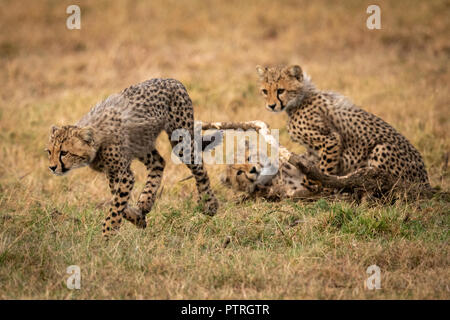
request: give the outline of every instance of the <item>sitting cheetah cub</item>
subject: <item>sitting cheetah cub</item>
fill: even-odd
[[[117,94],[112,95],[92,108],[85,116],[74,125],[59,127],[52,126],[47,150],[50,164],[49,168],[56,175],[62,175],[73,169],[88,166],[95,170],[106,174],[113,197],[113,203],[103,224],[102,232],[105,238],[119,229],[123,218],[142,228],[146,227],[145,216],[151,209],[161,182],[165,161],[155,148],[155,141],[161,131],[165,130],[170,138],[173,131],[177,129],[187,129],[192,138],[191,150],[195,150],[193,137],[194,123],[192,102],[185,88],[179,81],[172,79],[152,79],[127,88]],[[207,214],[214,215],[218,208],[218,203],[211,189],[208,176],[202,164],[194,164],[194,152],[191,152],[191,162],[186,164],[195,177],[197,189],[204,204],[204,209]],[[134,184],[134,178],[130,166],[132,159],[137,159],[145,165],[148,171],[147,181],[138,201],[138,209],[133,208],[127,204]],[[172,147],[177,143],[172,141]],[[182,157],[182,151],[178,156]]]
[[[314,157],[318,167],[323,172],[330,175],[344,175],[363,167],[374,167],[385,171],[392,176],[404,182],[418,184],[426,188],[430,188],[427,172],[420,153],[412,146],[410,142],[390,125],[378,117],[357,107],[346,98],[336,93],[321,91],[315,88],[310,79],[302,70],[300,66],[295,65],[287,67],[265,67],[257,66],[256,70],[260,78],[261,92],[266,101],[266,106],[269,111],[275,112],[286,111],[289,117],[287,129],[292,140],[298,142],[306,147],[309,156]],[[319,185],[303,177],[303,185],[311,190],[316,191]]]

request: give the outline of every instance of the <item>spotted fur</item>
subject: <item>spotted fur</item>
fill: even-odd
[[[315,88],[310,79],[302,70],[300,66],[286,67],[257,67],[257,71],[260,78],[261,92],[266,101],[266,108],[273,112],[286,111],[289,117],[287,128],[291,139],[305,146],[309,155],[315,159],[318,167],[322,172],[332,175],[344,175],[363,167],[370,167],[379,168],[394,177],[404,182],[422,185],[426,188],[430,188],[427,172],[421,155],[408,140],[391,126],[380,118],[356,106],[346,98],[336,93],[321,91]],[[317,190],[317,183],[304,178],[303,185],[312,190]]]
[[[97,105],[74,126],[52,127],[48,147],[50,170],[57,175],[62,175],[73,169],[88,166],[95,170],[106,174],[113,197],[113,203],[103,224],[103,235],[107,237],[119,229],[123,218],[142,228],[146,228],[145,215],[151,210],[162,179],[165,161],[155,148],[155,140],[163,129],[171,137],[173,131],[179,129],[187,129],[192,138],[191,150],[195,150],[193,137],[194,123],[192,102],[185,88],[179,81],[172,79],[151,79],[128,88],[117,94],[112,95]],[[211,189],[209,178],[202,164],[194,164],[194,152],[191,152],[191,163],[187,165],[196,179],[196,184],[199,195],[204,204],[205,214],[214,215],[218,208],[218,203]],[[137,159],[145,165],[148,172],[147,181],[137,203],[138,209],[131,207],[128,203],[134,183],[134,177],[129,165],[133,159]],[[172,141],[172,147],[177,143]]]
[[[277,200],[296,197],[297,196],[305,196],[309,194],[308,190],[302,185],[302,180],[304,176],[299,169],[289,163],[290,162],[280,160],[278,164],[278,170],[266,170],[276,168],[274,164],[268,159],[258,157],[256,151],[247,145],[245,150],[247,162],[240,164],[231,164],[226,166],[226,173],[222,181],[235,190],[247,193],[250,195],[261,197],[271,200]],[[268,174],[274,172],[273,174]]]

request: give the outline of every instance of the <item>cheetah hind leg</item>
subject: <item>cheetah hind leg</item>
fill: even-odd
[[[397,160],[393,156],[392,151],[390,146],[386,144],[381,144],[376,146],[369,155],[368,163],[368,167],[376,168],[383,171],[387,173],[395,179],[397,179],[405,173],[403,172],[409,169],[407,165],[398,166]],[[387,188],[383,185],[379,185],[378,190],[373,190],[370,194],[366,194],[366,200],[376,200],[381,201],[385,203],[394,203],[396,200],[396,195],[392,193],[391,186]],[[397,166],[400,168],[395,168]]]
[[[190,163],[184,163],[189,169],[194,177],[196,182],[196,185],[199,197],[199,203],[202,209],[203,213],[210,216],[214,216],[218,210],[219,204],[211,188],[209,178],[203,164],[195,164],[195,156],[194,152],[195,150],[194,145],[195,141],[192,138],[190,148],[191,152]],[[179,150],[181,151],[177,155],[182,161],[183,157],[183,150]],[[172,147],[173,149],[177,145],[178,141],[171,141]],[[168,135],[171,136],[171,132],[168,132]]]
[[[353,199],[359,204],[374,205],[378,203],[387,204],[387,203],[394,204],[397,199],[395,194],[390,190],[391,186],[390,184],[387,186],[379,183],[378,186],[369,190],[362,188],[353,189]],[[395,159],[392,157],[391,148],[384,144],[381,144],[376,146],[369,155],[366,167],[363,168],[381,170],[387,173],[391,176],[396,177],[395,172],[391,172],[393,168],[392,163],[395,163]],[[362,168],[355,171],[361,170]]]

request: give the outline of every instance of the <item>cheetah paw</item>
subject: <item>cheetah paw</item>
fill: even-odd
[[[141,212],[141,210],[131,207],[127,207],[124,212],[124,214],[125,218],[131,222],[139,228],[144,229],[147,227],[146,218]]]
[[[218,210],[219,204],[216,198],[211,198],[210,200],[204,201],[202,205],[203,213],[210,216],[214,216]]]

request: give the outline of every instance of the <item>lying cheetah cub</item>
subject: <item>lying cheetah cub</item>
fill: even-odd
[[[246,143],[246,163],[226,165],[226,175],[221,179],[225,184],[235,190],[247,193],[252,196],[261,197],[270,200],[278,200],[299,197],[305,197],[312,194],[309,190],[302,185],[303,173],[297,168],[288,162],[288,159],[284,159],[280,156],[278,168],[266,157],[259,156],[254,148],[249,147]],[[267,174],[274,172],[274,174]]]
[[[117,94],[112,95],[92,108],[83,118],[74,125],[64,126],[60,128],[52,127],[47,150],[50,163],[49,169],[56,175],[62,175],[73,169],[88,166],[97,171],[104,172],[107,176],[113,197],[113,203],[103,224],[103,236],[107,237],[119,229],[123,218],[142,228],[146,227],[145,216],[151,209],[161,182],[165,162],[153,145],[161,131],[165,130],[170,137],[174,130],[182,128],[187,130],[193,138],[194,123],[192,102],[185,88],[179,81],[172,79],[152,79],[127,88]],[[194,164],[194,152],[191,152],[191,162],[186,164],[195,177],[198,192],[204,203],[205,212],[210,215],[214,215],[218,208],[218,203],[211,190],[208,176],[202,164]],[[134,178],[130,166],[132,159],[137,159],[147,166],[148,174],[147,182],[138,200],[138,210],[129,206],[128,202],[134,183]],[[194,150],[194,139],[192,138],[191,150]],[[171,142],[173,147],[176,142]]]
[[[426,188],[430,188],[427,172],[420,153],[414,148],[408,140],[387,123],[378,117],[357,107],[346,98],[336,93],[321,91],[315,88],[310,79],[298,65],[287,67],[256,67],[260,79],[261,93],[266,101],[266,106],[269,111],[275,112],[286,111],[289,117],[288,129],[291,139],[305,146],[309,155],[315,158],[319,169],[323,172],[330,175],[344,175],[364,167],[373,167],[385,171],[390,175],[403,182],[418,184]],[[304,178],[303,185],[312,190],[316,190],[317,184]]]

